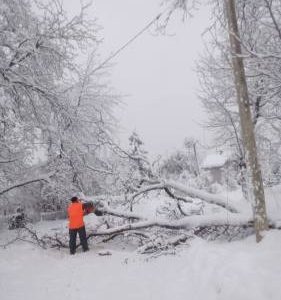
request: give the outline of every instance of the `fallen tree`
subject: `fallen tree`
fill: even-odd
[[[94,230],[90,230],[87,239],[100,238],[99,242],[105,243],[119,237],[134,239],[139,240],[139,248],[141,253],[147,253],[153,251],[159,251],[177,246],[188,241],[194,235],[211,238],[216,238],[223,236],[230,240],[248,235],[254,233],[253,220],[250,211],[246,212],[241,211],[238,206],[233,203],[229,203],[229,200],[203,191],[192,188],[186,187],[177,183],[164,181],[160,182],[155,181],[151,182],[147,182],[140,185],[139,190],[123,201],[131,204],[138,198],[150,192],[157,190],[162,190],[174,200],[178,203],[193,204],[196,198],[208,204],[217,206],[226,211],[226,214],[196,215],[183,215],[178,219],[172,220],[164,218],[152,218],[131,211],[120,204],[116,207],[107,204],[102,200],[97,203],[98,209],[102,212],[104,221],[105,228],[100,227]],[[38,245],[43,248],[68,248],[68,237],[67,233],[57,233],[52,236],[46,235],[40,237],[33,229],[26,227],[18,237],[13,242],[17,240],[31,242]],[[270,228],[281,228],[281,226],[271,221]],[[162,237],[160,243],[158,236]],[[79,243],[76,247],[80,247]],[[109,222],[109,215],[111,218]]]
[[[99,242],[105,243],[118,237],[137,238],[141,242],[138,248],[140,253],[149,253],[159,251],[178,246],[187,242],[194,236],[198,236],[210,239],[216,239],[222,237],[230,241],[236,238],[242,238],[254,233],[253,219],[249,216],[234,214],[228,217],[228,221],[223,215],[219,217],[215,215],[209,216],[194,216],[186,217],[180,220],[175,221],[159,220],[149,220],[134,214],[119,212],[115,210],[104,208],[103,211],[105,215],[111,215],[128,220],[138,220],[134,223],[128,223],[123,225],[105,229],[99,229],[88,234],[87,239],[98,238],[102,238]],[[31,243],[45,249],[49,248],[64,249],[68,248],[68,235],[65,233],[56,233],[53,235],[47,235],[39,236],[37,232],[29,226],[26,226],[17,232],[17,236],[13,239],[5,244],[0,246],[6,248],[13,243],[19,241]],[[281,230],[281,224],[277,224],[276,222],[270,221],[269,226],[270,229],[277,229]],[[163,236],[161,242],[159,242],[159,236]],[[165,230],[159,234],[159,229]],[[81,245],[77,244],[78,249]]]

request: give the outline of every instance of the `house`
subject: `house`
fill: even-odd
[[[233,170],[235,170],[235,161],[233,155],[230,151],[223,151],[221,150],[215,153],[211,153],[206,156],[202,163],[201,168],[202,169],[210,173],[210,183],[217,183],[221,184],[225,181],[225,177],[226,173],[232,173],[233,175]]]

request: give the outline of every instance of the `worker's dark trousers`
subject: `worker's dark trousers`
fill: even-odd
[[[80,241],[84,252],[88,250],[88,245],[87,241],[86,234],[85,226],[84,226],[77,229],[69,229],[69,235],[70,239],[69,242],[70,254],[75,254],[76,250],[76,242],[77,232],[79,235]]]

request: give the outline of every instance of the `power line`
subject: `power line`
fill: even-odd
[[[130,39],[122,46],[118,49],[106,59],[91,72],[94,73],[100,69],[107,63],[113,59],[115,57],[127,47],[133,42],[141,35],[152,26],[155,22],[159,20],[159,19],[163,14],[163,12],[159,14],[152,20],[142,29],[135,35]]]

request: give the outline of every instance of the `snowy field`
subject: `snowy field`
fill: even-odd
[[[79,252],[74,256],[70,256],[67,250],[44,250],[30,244],[24,243],[11,244],[8,248],[0,250],[0,280],[1,300],[35,299],[40,300],[61,300],[65,299],[86,300],[90,299],[105,300],[115,299],[130,300],[138,299],[145,300],[151,299],[156,300],[213,299],[232,300],[258,300],[281,299],[281,230],[271,230],[266,236],[262,242],[257,245],[253,236],[249,237],[244,240],[232,242],[210,242],[197,238],[191,241],[189,246],[185,246],[178,251],[176,255],[169,255],[152,258],[126,250],[110,250],[112,255],[101,257],[98,253],[105,249],[92,245],[91,250],[86,253]],[[66,222],[48,222],[49,229],[59,226],[65,227]],[[5,232],[1,233],[1,244],[5,238]]]
[[[90,252],[82,253],[80,248],[75,256],[70,256],[67,249],[58,250],[54,249],[44,250],[35,245],[23,242],[13,243],[4,249],[0,247],[0,280],[1,300],[51,300],[90,300],[94,299],[101,300],[138,300],[161,300],[184,300],[188,299],[197,300],[281,300],[281,230],[270,230],[260,244],[256,244],[254,235],[242,240],[229,242],[223,241],[208,241],[198,238],[190,239],[187,245],[180,246],[176,252],[156,257],[149,255],[139,254],[136,250],[121,243],[105,244],[98,244],[95,239],[91,240]],[[276,221],[281,221],[281,204],[279,198],[281,186],[266,190],[268,216]],[[36,230],[39,234],[61,232],[67,233],[67,220],[40,222],[34,225]],[[12,239],[17,231],[1,230],[0,235],[0,246]],[[84,218],[88,232],[98,224],[98,217],[91,215]],[[146,215],[150,212],[152,217],[157,205],[151,199],[147,199],[150,209],[146,211]],[[149,207],[143,202],[138,207],[139,212],[143,212]],[[236,192],[228,196],[240,200],[241,194]],[[111,255],[103,256],[99,255],[109,250]]]

